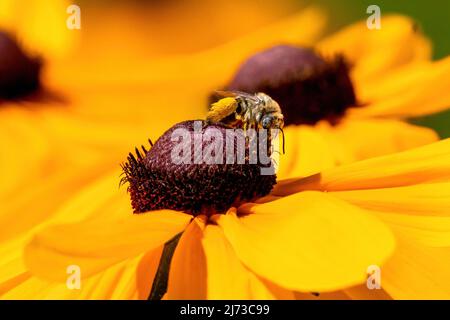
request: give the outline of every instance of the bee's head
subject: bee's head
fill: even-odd
[[[284,127],[284,118],[282,114],[280,113],[271,113],[263,116],[261,120],[261,126],[265,129],[277,129],[281,132],[283,140],[283,154],[285,153],[284,138],[283,125]]]
[[[264,115],[261,119],[261,126],[265,129],[279,129],[283,128],[284,124],[284,118],[282,114],[280,113],[271,113]]]
[[[273,99],[265,93],[260,92],[256,94],[256,95],[265,107],[266,115],[262,116],[260,121],[261,125],[264,129],[278,129],[283,128],[284,124],[284,117],[282,113],[281,114],[281,109],[278,103]]]

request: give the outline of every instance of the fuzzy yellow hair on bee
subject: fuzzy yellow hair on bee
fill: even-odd
[[[206,122],[210,124],[219,122],[232,128],[241,128],[245,131],[250,128],[255,129],[279,129],[283,135],[284,118],[279,105],[276,101],[266,94],[261,92],[255,94],[238,91],[216,91],[217,95],[224,98],[212,104],[210,109],[206,117]],[[283,151],[284,149],[284,134],[283,136]]]
[[[216,123],[231,115],[236,111],[237,105],[237,100],[233,97],[226,97],[212,104],[210,109],[206,117],[206,121],[210,123]]]

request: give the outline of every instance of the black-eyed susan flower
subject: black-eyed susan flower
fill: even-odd
[[[7,155],[7,177],[13,183],[0,185],[8,190],[2,201],[2,225],[13,226],[1,234],[10,241],[1,244],[0,291],[4,297],[37,298],[53,297],[82,298],[148,298],[163,244],[179,232],[185,230],[174,256],[167,297],[227,297],[238,292],[244,297],[293,297],[292,291],[312,290],[310,284],[293,275],[296,287],[285,286],[286,278],[263,268],[262,256],[248,254],[261,251],[248,249],[257,235],[238,233],[250,223],[257,233],[267,231],[268,222],[276,221],[268,214],[258,217],[259,213],[281,213],[282,218],[275,224],[281,232],[306,221],[306,226],[316,226],[315,217],[323,217],[332,227],[317,232],[325,239],[341,230],[344,238],[329,250],[350,248],[354,242],[371,247],[366,237],[351,232],[372,225],[369,235],[380,235],[379,243],[386,246],[369,254],[356,249],[354,255],[344,262],[324,249],[323,261],[337,260],[337,267],[346,267],[355,273],[351,277],[331,272],[328,287],[317,285],[315,292],[340,289],[364,281],[366,263],[381,263],[390,255],[393,239],[385,226],[390,226],[396,235],[397,250],[384,266],[391,266],[384,288],[393,297],[423,297],[424,292],[430,297],[445,297],[449,289],[443,284],[436,286],[435,275],[445,279],[444,269],[436,263],[422,263],[445,258],[446,233],[436,227],[436,221],[445,226],[445,218],[429,219],[430,207],[435,215],[443,213],[442,202],[434,203],[429,198],[439,190],[445,204],[446,195],[441,183],[435,184],[436,190],[424,183],[438,172],[444,180],[449,169],[430,159],[443,155],[438,153],[425,155],[417,168],[411,167],[394,177],[388,176],[401,165],[391,167],[384,161],[372,163],[356,174],[367,175],[357,199],[335,200],[337,193],[329,192],[332,198],[321,192],[306,192],[294,202],[277,202],[240,206],[224,215],[206,217],[199,214],[191,223],[192,216],[167,210],[143,214],[139,218],[131,217],[131,208],[124,190],[117,192],[117,172],[85,189],[83,185],[117,164],[130,144],[140,141],[150,132],[154,137],[171,123],[202,114],[202,99],[211,90],[226,82],[245,56],[280,42],[308,44],[320,28],[320,17],[309,11],[269,28],[217,48],[181,57],[156,59],[147,64],[143,59],[110,60],[91,62],[87,57],[50,64],[45,82],[62,90],[69,102],[66,109],[55,109],[53,104],[40,103],[32,110],[17,109],[15,105],[2,106],[3,123],[10,124],[11,118],[27,125],[14,127],[34,153],[30,157],[17,157],[18,153]],[[303,127],[295,133],[301,138],[287,138],[299,148],[290,147],[288,173],[304,176],[318,171],[317,164],[325,168],[377,154],[412,147],[419,141],[431,141],[435,134],[429,132],[414,139],[390,139],[398,134],[398,122],[394,121],[390,128],[384,120],[359,121],[359,132],[344,129],[345,145],[333,129],[320,134],[313,127]],[[220,279],[205,277],[205,268],[222,271],[223,265],[212,258],[230,257],[224,260],[240,275],[231,287],[244,289],[227,291]],[[66,285],[67,263],[80,263],[83,271],[82,291],[69,291]],[[377,71],[395,67],[404,58],[386,60],[379,53],[368,67],[382,65]],[[349,225],[343,226],[314,204],[318,202],[341,213]],[[270,229],[267,259],[277,257],[274,247],[288,236],[279,237]],[[42,250],[45,265],[55,272],[50,278],[33,259],[34,250]],[[385,172],[378,177],[393,183],[384,185],[375,184],[369,174],[377,163]],[[398,210],[398,215],[384,224],[366,214],[368,209],[385,219],[383,212]],[[28,251],[29,265],[22,262],[22,249],[32,234],[41,229]],[[418,192],[426,198],[413,210],[399,194],[415,198]],[[385,92],[394,95],[408,87],[400,87],[408,81],[391,81]],[[325,243],[319,241],[316,248],[305,238],[300,238],[302,246],[288,248],[295,252],[308,248],[322,249]],[[15,139],[4,131],[4,139],[16,152],[22,151]],[[379,188],[389,202],[374,202],[373,188]],[[371,133],[386,144],[372,153]],[[289,209],[305,207],[306,215],[288,217]],[[71,224],[57,227],[33,227],[41,222]],[[419,76],[432,75],[426,62]],[[196,271],[187,280],[185,272],[192,264]],[[344,295],[354,296],[359,288],[345,289]],[[305,17],[315,17],[307,28],[302,28]],[[26,179],[27,187],[15,179],[14,172]],[[49,249],[59,246],[61,256],[53,256]],[[389,138],[380,138],[380,122],[384,123],[381,132],[388,131]],[[407,232],[411,237],[403,237],[404,230],[418,230],[417,234]],[[301,257],[314,260],[315,256],[292,255],[299,261]],[[116,56],[135,57],[127,52],[116,52]],[[24,216],[31,202],[34,214]],[[318,279],[321,268],[317,267],[312,279]],[[79,188],[80,194],[63,204]],[[412,60],[424,58],[419,54],[411,54]],[[433,106],[442,107],[440,95]],[[413,163],[417,160],[410,154],[405,159]],[[70,186],[70,193],[62,192],[62,186]],[[418,214],[420,218],[410,218],[410,211]],[[418,284],[407,286],[413,277]],[[51,277],[58,278],[59,282],[48,282]],[[269,200],[284,194],[273,193]],[[297,194],[278,200],[294,199]],[[279,268],[287,263],[285,255]],[[58,172],[49,179],[49,171]],[[414,268],[405,267],[413,260]],[[394,39],[410,38],[404,34]],[[342,194],[349,195],[350,191],[344,189]],[[22,165],[13,166],[20,159]],[[417,273],[425,275],[417,280]],[[311,178],[300,182],[305,185]],[[427,171],[428,165],[436,169]],[[402,122],[405,130],[410,127]],[[336,172],[329,169],[322,173]]]
[[[305,83],[314,87],[315,94],[300,98],[288,93],[292,88],[285,91],[287,99],[277,97],[281,101],[291,100],[293,105],[300,100],[316,101],[320,97],[322,102],[312,109],[320,107],[320,112],[308,114],[309,119],[297,115],[295,123],[307,123],[316,125],[299,125],[289,128],[286,132],[287,155],[284,159],[285,165],[280,166],[279,176],[284,177],[309,174],[340,164],[398,151],[429,143],[438,139],[436,133],[431,129],[409,124],[404,118],[422,115],[445,109],[448,105],[446,91],[439,87],[429,89],[443,91],[427,102],[429,84],[434,81],[444,83],[448,59],[436,62],[430,62],[430,44],[411,19],[401,16],[384,16],[382,30],[370,31],[363,22],[353,25],[320,41],[315,41],[323,19],[314,9],[308,9],[275,25],[227,44],[192,54],[143,62],[139,67],[140,72],[131,71],[124,77],[132,83],[144,83],[155,88],[162,88],[179,90],[188,82],[189,90],[181,89],[179,97],[182,105],[197,107],[204,102],[212,91],[230,84],[244,61],[255,53],[279,44],[289,46],[313,48],[311,62],[319,63],[320,74],[327,76],[324,83]],[[270,73],[263,77],[247,77],[255,80],[254,85],[258,86],[258,81],[266,81],[268,76],[275,78],[295,64],[299,69],[287,74],[299,74],[305,63],[300,61],[282,64],[285,69],[281,68],[276,59],[269,61],[260,55],[265,62],[271,65]],[[106,78],[101,74],[92,74],[87,78],[94,83],[105,81],[110,84],[119,84],[120,77],[109,74]],[[331,99],[334,105],[329,105],[324,97],[338,93],[345,93],[342,99]],[[410,50],[401,50],[398,44],[404,42],[411,46]],[[298,147],[301,140],[302,149],[312,152],[302,152],[302,156],[298,157]],[[383,113],[374,114],[374,109],[393,108]],[[325,84],[328,89],[326,94],[317,89]],[[334,77],[332,72],[323,72],[323,65],[327,71],[340,70]],[[303,77],[311,73],[312,68],[305,68]],[[311,27],[301,28],[309,20]],[[297,114],[295,109],[286,113]],[[318,155],[327,154],[322,159]]]
[[[283,44],[266,49],[249,57],[223,87],[228,90],[239,90],[249,92],[266,92],[280,103],[286,118],[287,151],[296,154],[302,136],[308,135],[308,128],[302,125],[314,125],[318,143],[311,147],[322,153],[326,152],[334,158],[333,163],[316,162],[318,169],[397,151],[424,144],[437,140],[437,136],[432,130],[408,124],[404,119],[420,116],[447,109],[450,103],[446,88],[450,62],[448,58],[435,62],[430,61],[430,43],[420,32],[414,22],[407,18],[399,16],[383,17],[383,28],[377,31],[369,30],[363,22],[351,26],[318,42],[313,49]],[[286,156],[286,164],[279,174],[284,177],[303,173],[297,157],[293,162]]]
[[[303,293],[318,292],[322,294],[342,290],[341,296],[409,298],[446,298],[450,293],[444,265],[435,263],[435,258],[444,256],[448,246],[447,218],[449,194],[448,181],[450,177],[449,158],[449,139],[420,148],[330,169],[309,177],[279,181],[268,196],[230,208],[226,211],[193,215],[171,210],[155,210],[133,216],[128,197],[124,192],[118,193],[110,187],[114,177],[107,177],[84,191],[58,213],[58,217],[69,216],[75,211],[87,218],[67,224],[53,224],[41,229],[26,248],[24,272],[16,275],[15,282],[3,274],[4,298],[18,297],[25,288],[46,288],[44,292],[54,297],[63,291],[69,265],[78,265],[82,271],[82,283],[87,284],[78,293],[81,297],[98,298],[148,298],[163,244],[182,232],[171,262],[166,299],[261,298],[301,298]],[[379,266],[382,271],[382,291],[372,293],[356,286],[366,283],[368,266]],[[174,201],[180,201],[180,205],[188,201],[174,189],[172,193]],[[77,294],[65,291],[72,299]],[[209,188],[209,181],[205,181],[205,188]]]

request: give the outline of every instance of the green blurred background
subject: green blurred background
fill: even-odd
[[[444,0],[437,1],[405,0],[389,1],[385,0],[379,1],[351,0],[316,0],[314,1],[306,1],[307,3],[321,6],[329,13],[330,23],[330,27],[329,32],[335,30],[352,22],[367,18],[366,10],[369,5],[378,5],[381,10],[381,15],[388,13],[398,13],[405,14],[415,19],[421,27],[424,33],[433,40],[434,59],[438,59],[446,56],[450,54],[450,1]],[[450,110],[448,111],[418,119],[410,120],[414,123],[434,128],[438,132],[442,138],[450,137]]]

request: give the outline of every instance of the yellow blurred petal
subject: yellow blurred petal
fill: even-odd
[[[223,232],[218,226],[212,225],[207,225],[202,242],[205,253],[207,266],[207,299],[230,299],[234,300],[247,299],[257,300],[278,299],[293,299],[293,293],[277,286],[257,276],[249,270],[240,262],[231,246],[224,236]]]
[[[146,85],[178,80],[195,87],[201,84],[204,94],[221,87],[232,75],[242,61],[254,53],[271,46],[282,43],[310,45],[317,39],[324,27],[325,21],[322,12],[312,7],[301,9],[300,12],[252,32],[229,42],[210,49],[190,54],[179,55],[148,60],[148,58],[134,60],[124,59],[122,63],[114,60],[114,68],[111,68],[111,61],[96,61],[95,68],[87,69],[79,66],[87,65],[84,60],[74,61],[62,68],[52,68],[53,77],[66,80],[66,82],[77,86],[78,79],[83,79],[83,84],[89,86],[101,84],[118,85],[125,83],[137,85]]]
[[[60,57],[68,52],[72,48],[73,44],[77,39],[78,35],[76,30],[69,30],[66,26],[66,21],[69,16],[66,11],[70,3],[65,0],[2,0],[0,6],[0,27],[7,29],[11,32],[16,33],[20,41],[23,42],[27,49],[43,54],[49,57]]]
[[[95,219],[84,222],[62,225],[49,226],[40,231],[35,235],[30,243],[25,249],[25,259],[27,267],[33,274],[44,278],[56,281],[66,280],[66,270],[69,265],[78,265],[81,269],[83,278],[88,277],[103,270],[108,267],[125,259],[153,249],[161,245],[185,228],[191,218],[189,215],[167,210],[161,210],[133,216],[130,212],[124,212],[123,218]]]
[[[331,142],[335,144],[337,149],[352,155],[346,163],[352,162],[356,160],[362,160],[406,150],[425,145],[439,140],[438,135],[431,129],[409,124],[402,121],[382,119],[345,119],[338,125],[333,127],[326,125],[317,126],[317,130]]]
[[[51,175],[47,174],[47,181],[30,181],[28,186],[23,186],[20,195],[8,202],[1,204],[5,210],[0,216],[0,221],[5,226],[0,234],[0,239],[5,240],[11,237],[16,237],[20,234],[31,234],[43,225],[72,223],[90,219],[102,219],[121,218],[125,214],[132,215],[132,211],[129,196],[125,187],[118,188],[121,170],[115,170],[101,177],[103,170],[99,167],[89,167],[80,173],[72,167],[73,172],[65,170]],[[33,203],[33,211],[29,212],[30,203]],[[95,183],[90,182],[94,178]]]
[[[408,241],[399,234],[395,235],[399,241],[395,253],[382,268],[381,286],[395,299],[450,299],[450,273],[448,272],[450,263],[450,248],[432,248]]]
[[[0,143],[2,147],[2,152],[0,152],[0,167],[3,168],[2,173],[2,183],[0,183],[0,200],[9,198],[11,197],[21,183],[33,177],[39,169],[45,162],[50,153],[50,147],[46,137],[40,130],[32,115],[29,111],[18,109],[16,105],[2,105],[0,112]],[[0,210],[1,213],[5,210]]]
[[[318,44],[318,49],[327,55],[332,55],[338,53],[343,53],[350,61],[355,66],[352,73],[356,83],[361,81],[370,80],[389,72],[396,68],[413,62],[429,60],[431,57],[431,44],[417,29],[415,22],[407,17],[396,15],[383,15],[381,21],[382,26],[380,30],[370,30],[367,26],[365,20],[350,26],[326,38]]]
[[[389,230],[375,218],[364,211],[323,193],[313,192],[303,192],[265,204],[244,206],[239,209],[241,214],[249,214],[239,218],[233,213],[218,217],[218,222],[238,256],[247,267],[261,276],[283,287],[298,291],[309,292],[333,291],[365,282],[367,266],[375,264],[380,266],[394,250],[394,240]]]
[[[203,118],[207,109],[204,94],[200,96],[198,91],[193,90],[184,84],[159,84],[133,87],[130,85],[98,86],[91,88],[67,86],[63,89],[67,91],[68,106],[57,106],[46,104],[38,104],[39,109],[35,117],[39,117],[42,131],[47,132],[59,142],[66,141],[66,145],[75,142],[82,142],[102,149],[109,148],[116,152],[111,146],[119,146],[123,150],[126,144],[141,143],[146,142],[149,137],[153,140],[174,124],[189,119]]]
[[[0,203],[2,210],[0,216],[0,222],[3,227],[0,233],[0,242],[25,234],[32,233],[43,224],[53,223],[68,223],[80,221],[87,218],[116,217],[121,217],[125,212],[131,215],[132,213],[129,197],[125,187],[118,188],[120,170],[115,170],[110,174],[102,177],[103,172],[109,168],[111,164],[88,165],[78,166],[63,157],[58,157],[57,160],[48,159],[49,163],[44,166],[40,172],[36,172],[37,176],[30,176],[22,181],[23,185],[18,188],[16,194],[6,196]],[[46,171],[47,166],[55,170],[50,172]],[[64,163],[68,168],[60,167]],[[117,163],[113,163],[113,167],[117,167]],[[32,211],[30,211],[30,203],[32,203]]]
[[[281,19],[299,6],[292,1],[286,0],[274,2],[270,0],[236,0],[231,2],[226,0],[205,1],[191,0],[180,1],[148,2],[118,1],[106,3],[91,2],[81,3],[82,15],[82,40],[77,55],[85,59],[97,60],[102,63],[111,63],[151,59],[156,57],[197,52],[224,43]]]
[[[450,138],[424,146],[407,151],[366,160],[347,165],[340,166],[303,179],[290,179],[278,182],[272,192],[273,195],[278,196],[286,195],[298,192],[304,190],[318,190],[335,191],[382,188],[404,186],[430,182],[447,181],[450,176]]]
[[[22,249],[28,238],[23,236],[4,243],[0,244],[0,296],[9,290],[19,285],[23,282],[30,278],[30,274],[28,273],[26,268],[23,262],[22,255]]]
[[[121,172],[120,170],[113,170],[112,173],[99,177],[92,183],[82,188],[77,189],[77,192],[57,210],[51,220],[47,224],[65,224],[81,222],[88,220],[119,219],[132,216],[132,210],[129,195],[124,187],[118,188],[118,178]]]
[[[351,109],[350,116],[359,117],[389,116],[394,117],[414,117],[426,115],[446,110],[450,107],[450,94],[448,90],[450,83],[450,56],[436,62],[417,64],[402,69],[372,84],[363,86],[358,90],[361,101],[369,104],[362,108]]]
[[[0,234],[0,242],[30,231],[40,224],[52,219],[64,203],[76,195],[82,187],[89,183],[103,173],[108,167],[107,165],[95,165],[79,167],[73,166],[66,168],[60,168],[55,162],[50,160],[41,169],[42,173],[37,170],[38,178],[31,175],[20,181],[24,184],[16,189],[16,193],[10,196],[5,196],[1,202],[0,225],[4,226]],[[114,178],[114,182],[109,185],[113,187],[118,195],[128,200],[126,208],[130,211],[129,198],[124,187],[121,192],[117,192],[118,178],[119,173],[115,172]],[[83,218],[81,211],[73,210],[66,215],[67,220],[79,220]],[[45,167],[55,164],[52,172],[46,172]],[[32,204],[32,211],[30,211],[30,204]]]
[[[199,216],[191,222],[182,235],[176,248],[171,262],[169,275],[167,292],[164,299],[177,300],[195,300],[207,298],[207,279],[206,260],[205,253],[202,247],[201,242],[205,225],[205,217]]]

